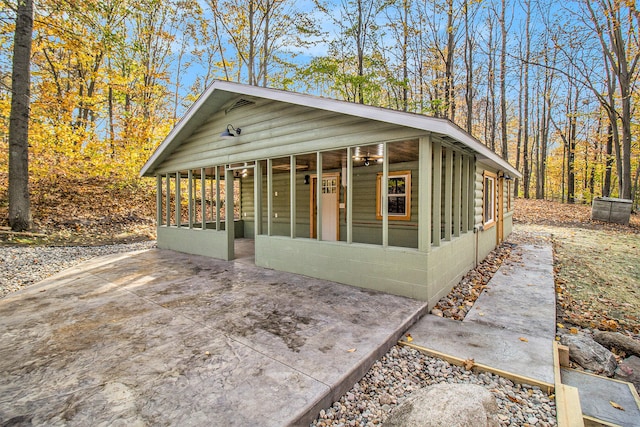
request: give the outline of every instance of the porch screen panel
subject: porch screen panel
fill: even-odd
[[[271,196],[272,202],[272,226],[271,235],[278,236],[290,236],[291,232],[290,181],[291,165],[289,157],[272,159],[272,192]]]
[[[352,210],[353,219],[352,224],[353,242],[371,244],[382,245],[382,220],[377,218],[377,207],[376,196],[377,174],[383,172],[382,161],[383,145],[355,146],[352,151],[353,171],[352,199],[353,203]]]
[[[296,155],[296,237],[301,238],[310,238],[312,230],[311,208],[312,202],[311,198],[314,192],[312,175],[315,176],[316,161],[317,157],[316,153]]]
[[[261,167],[259,168],[261,176],[260,177],[261,182],[260,195],[261,201],[260,206],[261,210],[260,214],[261,220],[261,226],[260,235],[267,235],[269,230],[268,229],[268,218],[269,214],[268,207],[268,191],[269,191],[267,183],[267,160],[263,160],[259,162]]]
[[[203,192],[203,184],[202,173],[201,169],[196,169],[192,171],[192,211],[193,209],[192,218],[192,227],[197,228],[202,228],[203,220],[203,200],[202,196]]]
[[[387,150],[389,159],[388,200],[389,224],[388,228],[389,246],[413,248],[418,248],[418,212],[419,208],[418,199],[419,169],[419,140],[414,140],[387,143]]]

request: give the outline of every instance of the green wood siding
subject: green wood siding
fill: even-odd
[[[215,113],[158,167],[157,172],[161,173],[220,164],[250,161],[349,146],[355,143],[362,145],[407,138],[416,138],[424,133],[423,131],[386,123],[273,101],[256,100],[256,104],[238,109],[226,114],[223,109]],[[227,124],[242,128],[241,136],[229,139],[221,139],[219,135],[226,128]]]

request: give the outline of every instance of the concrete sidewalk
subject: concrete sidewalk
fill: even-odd
[[[0,300],[0,424],[71,425],[222,425],[229,426],[306,424],[356,383],[376,360],[397,342],[403,332],[427,310],[423,302],[248,265],[154,249],[144,252],[98,258]]]
[[[552,390],[556,382],[577,387],[583,415],[595,423],[589,425],[602,425],[602,421],[625,427],[640,426],[640,404],[632,385],[608,378],[562,368],[561,378],[555,378],[553,345],[556,328],[555,292],[552,249],[550,245],[518,245],[496,273],[462,322],[428,314],[408,330],[413,339],[413,345],[445,357],[452,356],[459,360],[474,359],[475,363],[503,376],[517,378],[523,382]],[[623,406],[624,411],[613,408],[609,401],[615,401]]]
[[[554,367],[553,344],[555,337],[555,293],[552,250],[550,245],[519,245],[514,248],[510,257],[502,264],[463,321],[452,320],[428,314],[409,330],[415,345],[463,359],[474,359],[475,363],[489,366],[498,370],[515,374],[552,387],[554,383]]]

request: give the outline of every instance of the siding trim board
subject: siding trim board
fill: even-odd
[[[140,175],[157,177],[158,247],[230,260],[234,258],[234,239],[238,236],[255,238],[255,265],[273,268],[425,300],[432,306],[470,269],[496,245],[496,229],[482,229],[484,174],[520,176],[512,167],[450,122],[418,115],[226,82],[216,82],[196,102],[143,167]],[[338,176],[338,241],[322,241],[322,201],[317,199],[316,232],[318,237],[311,239],[311,184],[305,175],[316,175],[316,195],[322,195],[322,175]],[[403,222],[388,214],[388,179],[401,171],[411,176],[411,188],[406,190],[408,213]],[[366,167],[352,158],[358,148],[367,149],[381,144],[382,162]],[[242,135],[223,141],[218,134],[228,122],[243,129]],[[234,194],[234,184],[221,191],[221,182],[235,182],[234,169],[252,169],[248,176],[238,178],[240,194]],[[505,238],[512,229],[512,216],[505,202],[503,231]],[[226,227],[220,216],[221,206],[230,220],[240,211],[240,221],[234,222],[234,227]],[[215,230],[208,229],[204,221],[215,213]],[[275,169],[282,159],[286,160],[285,172]],[[240,98],[251,104],[233,108]],[[214,167],[216,176],[206,176],[204,171]],[[207,183],[211,188],[211,201],[207,195]],[[298,170],[300,160],[308,169]]]

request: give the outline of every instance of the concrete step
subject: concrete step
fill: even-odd
[[[579,399],[586,426],[595,425],[630,427],[640,427],[640,400],[634,386],[628,383],[572,369],[562,368],[561,373],[562,383],[577,388],[579,392]],[[622,409],[616,409],[611,402],[619,405]]]

